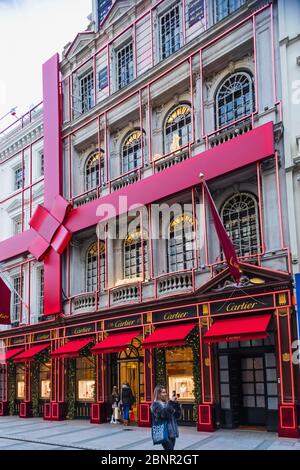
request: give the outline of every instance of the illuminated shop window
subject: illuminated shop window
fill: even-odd
[[[166,365],[167,377],[168,391],[170,396],[174,390],[179,400],[180,401],[194,401],[194,389],[193,366],[193,355],[191,347],[179,347],[177,348],[170,348],[166,350]]]
[[[148,267],[148,251],[147,234],[145,231],[143,236],[143,240],[142,242],[140,229],[138,228],[136,231],[129,234],[124,242],[124,279],[140,278],[143,274],[142,261],[142,252],[144,252],[144,264],[145,276],[147,279],[149,270]]]
[[[141,156],[142,150],[141,152],[142,142],[142,133],[140,130],[136,130],[129,134],[126,138],[123,144],[122,149],[122,173],[125,173],[134,169],[141,165]]]
[[[105,243],[101,241],[100,242],[96,242],[92,244],[89,248],[87,252],[86,261],[86,292],[93,292],[97,291],[98,287],[98,257],[100,265],[99,267],[100,283],[100,291],[103,291],[105,287]],[[98,255],[98,248],[99,250],[99,258]]]
[[[247,256],[258,253],[260,249],[259,220],[258,205],[254,196],[249,193],[237,193],[229,198],[222,207],[221,216],[225,228],[234,245],[238,256]]]
[[[84,113],[91,109],[94,105],[94,83],[93,72],[91,71],[79,79],[80,102],[81,104],[81,113]]]
[[[247,73],[243,72],[239,72],[232,75],[221,84],[216,96],[216,120],[217,128],[221,128],[230,123],[250,114],[254,109],[254,93],[253,78]]]
[[[221,20],[232,13],[238,9],[244,4],[246,3],[246,0],[216,0],[215,3],[215,20],[216,22]]]
[[[134,71],[133,48],[133,43],[131,42],[117,50],[116,54],[117,68],[117,88],[120,89],[124,87],[130,83],[134,78]]]
[[[95,386],[94,371],[95,367],[93,363],[93,358],[81,357],[76,359],[76,371],[77,393],[77,400],[82,401],[94,401]]]
[[[51,391],[51,363],[46,363],[48,364],[41,364],[40,367],[40,398],[43,399],[50,399]]]
[[[25,377],[24,366],[22,365],[17,365],[16,370],[16,398],[20,400],[25,399]]]
[[[186,145],[190,142],[192,138],[191,119],[191,107],[187,104],[183,104],[176,107],[168,116],[165,123],[165,153],[175,152],[182,147]]]
[[[180,16],[180,8],[179,4],[174,6],[159,18],[160,30],[160,56],[161,60],[165,59],[178,50],[181,46]]]
[[[98,151],[92,153],[88,158],[85,167],[85,190],[88,191],[96,188],[105,184],[104,161],[104,153],[101,149],[100,156]]]
[[[183,214],[183,215],[175,217],[170,224],[169,228],[168,251],[168,266],[169,272],[173,272],[192,269],[194,264],[194,230],[193,217],[188,214]]]

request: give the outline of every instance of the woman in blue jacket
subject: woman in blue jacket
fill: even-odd
[[[172,400],[168,401],[168,398],[165,386],[157,385],[154,391],[154,400],[151,406],[152,420],[152,427],[159,423],[166,422],[167,432],[167,438],[162,444],[164,450],[173,450],[174,448],[176,439],[179,435],[178,430],[177,421],[180,417],[181,412],[180,405],[176,400]]]

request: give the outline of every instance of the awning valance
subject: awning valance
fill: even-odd
[[[271,314],[265,314],[263,315],[255,315],[247,317],[231,318],[216,320],[209,330],[204,335],[204,342],[222,342],[239,341],[255,339],[263,339],[268,336],[267,329],[271,318]]]
[[[93,355],[101,354],[105,354],[117,352],[120,352],[126,349],[133,339],[141,334],[143,330],[130,330],[125,332],[119,333],[113,333],[108,336],[102,341],[95,345],[91,350]]]
[[[16,348],[9,350],[0,353],[0,363],[6,363],[6,362],[22,352],[23,352],[24,348],[23,347],[21,348]]]
[[[42,344],[36,345],[30,348],[14,357],[14,361],[15,363],[24,362],[29,362],[33,361],[34,357],[41,352],[50,347],[50,343],[45,343],[47,344]]]
[[[70,341],[64,345],[51,352],[51,357],[56,358],[68,358],[75,357],[79,356],[81,350],[93,341],[92,340],[91,338],[84,338],[86,339],[81,339]]]
[[[142,344],[144,348],[157,348],[166,347],[181,346],[186,344],[186,338],[195,326],[196,322],[190,323],[177,323],[170,326],[157,327],[155,331],[144,340]]]

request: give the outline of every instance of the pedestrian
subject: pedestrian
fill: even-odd
[[[167,400],[167,392],[165,386],[159,385],[154,388],[154,399],[151,406],[152,420],[152,436],[154,445],[161,444],[165,450],[173,450],[175,445],[176,438],[179,436],[177,422],[180,417],[181,412],[179,403],[175,400]]]
[[[176,401],[177,399],[176,392],[177,391],[173,390],[172,395],[170,399],[172,401]]]
[[[111,397],[112,407],[112,414],[110,423],[112,424],[116,424],[118,423],[119,415],[119,411],[120,397],[117,386],[113,386]]]
[[[123,409],[123,422],[124,426],[128,426],[129,422],[129,413],[132,406],[134,402],[134,398],[131,387],[130,387],[129,383],[125,382],[124,382],[121,389],[121,405]]]

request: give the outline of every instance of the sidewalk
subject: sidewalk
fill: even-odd
[[[44,421],[40,418],[21,419],[17,417],[0,417],[0,450],[57,450],[70,449],[117,450],[121,451],[132,450],[160,450],[161,446],[153,446],[149,428],[139,428],[135,426],[125,428],[121,425],[104,424],[100,425],[93,425],[86,421],[80,420],[56,422]],[[277,434],[264,431],[234,430],[219,430],[213,433],[198,433],[194,427],[180,427],[180,436],[176,444],[175,450],[279,450],[300,450],[300,439],[294,439],[278,438]]]

